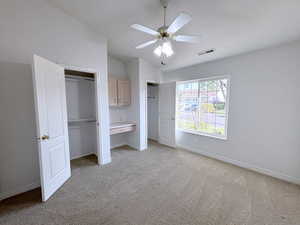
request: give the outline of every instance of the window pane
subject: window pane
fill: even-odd
[[[208,81],[207,83],[207,87],[208,91],[215,91],[217,88],[217,81],[215,80],[211,81]]]
[[[207,90],[207,82],[206,81],[202,81],[202,83],[200,80],[199,84],[200,88],[200,92],[206,92]]]
[[[198,81],[193,81],[195,82],[185,83],[181,84],[177,86],[177,118],[177,127],[182,129],[189,130],[196,130],[196,125],[198,110],[198,91],[199,85]]]
[[[225,79],[221,80],[218,80],[218,89],[217,87],[218,93],[218,97],[222,99],[219,100],[223,99],[221,100],[225,101],[227,93],[227,80],[223,80]]]
[[[217,92],[215,91],[209,91],[208,94],[208,103],[214,104],[217,100]]]
[[[216,113],[225,113],[225,103],[223,102],[217,102],[216,104],[215,102],[215,107]]]
[[[182,83],[177,85],[177,98],[176,115],[177,127],[181,129],[194,131],[211,135],[224,136],[226,127],[226,118],[227,114],[226,109],[226,103],[227,87],[228,79],[221,79],[217,80],[207,80],[203,81],[199,80],[188,82]]]
[[[208,101],[208,99],[207,92],[204,94],[200,94],[200,100],[199,98],[200,103],[207,103]]]

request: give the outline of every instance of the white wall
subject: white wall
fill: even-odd
[[[125,63],[122,61],[121,60],[109,55],[108,58],[108,76],[113,76],[114,78],[127,79],[128,79],[128,76]]]
[[[69,125],[68,130],[69,137],[70,159],[74,159],[93,154],[97,154],[97,131],[95,123],[79,123],[77,124]]]
[[[127,70],[131,80],[131,89],[132,87],[131,105],[129,111],[129,120],[137,122],[137,127],[136,132],[130,134],[128,140],[130,146],[139,150],[143,150],[147,149],[147,117],[146,119],[147,113],[146,109],[147,93],[147,81],[150,81],[154,83],[159,83],[161,78],[161,71],[144,60],[139,58],[140,59],[134,59],[127,63]]]
[[[126,68],[125,63],[115,57],[109,56],[108,59],[108,76],[111,76],[118,79],[129,79]],[[128,121],[128,115],[129,107],[127,106],[124,106],[120,107],[111,107],[109,108],[110,116],[110,123],[122,121]],[[113,148],[119,146],[126,145],[127,143],[127,138],[128,134],[124,133],[126,134],[116,134],[111,136],[111,148]]]
[[[159,108],[158,105],[159,101],[158,96],[159,98],[158,91],[158,86],[150,85],[148,85],[147,90],[147,117],[148,119],[147,124],[148,130],[147,135],[149,140],[150,139],[158,141],[158,130],[159,116],[158,112]]]
[[[147,137],[147,113],[146,109],[147,109],[146,105],[147,99],[147,82],[158,83],[160,83],[161,77],[161,70],[153,66],[149,63],[142,59],[139,59],[139,75],[140,79],[139,82],[140,104],[140,128],[141,126],[140,133],[140,149],[142,150],[147,149],[148,142]]]
[[[101,146],[102,152],[101,163],[110,163],[109,119],[107,89],[107,43],[105,39],[91,32],[81,23],[44,1],[36,0],[3,0],[0,4],[0,28],[1,32],[0,47],[0,72],[1,106],[0,111],[1,115],[0,138],[1,147],[0,156],[0,199],[29,189],[39,185],[39,175],[37,155],[38,154],[36,142],[35,121],[33,98],[33,91],[30,66],[32,62],[33,54],[36,54],[58,63],[96,69],[101,77],[99,84],[102,91],[100,98],[101,112],[100,110]]]
[[[0,62],[0,141],[0,200],[13,194],[22,192],[35,187],[39,185],[39,176],[38,153],[37,146],[35,140],[36,127],[34,115],[34,101],[31,69],[30,65],[18,63],[8,63]]]
[[[132,147],[133,148],[140,150],[140,110],[139,106],[140,102],[139,79],[139,60],[137,59],[132,59],[131,61],[126,63],[126,69],[131,81],[131,103],[129,107],[129,109],[128,120],[131,121],[136,122],[136,130],[133,132],[128,134],[128,145]]]
[[[300,66],[299,62],[300,54],[300,41],[277,47],[208,63],[193,66],[165,73],[163,76],[163,81],[172,81],[185,80],[220,75],[231,75],[231,81],[228,132],[228,139],[227,141],[201,136],[193,135],[181,132],[177,132],[177,145],[184,148],[255,170],[274,176],[300,184],[300,141],[299,137],[300,123],[299,110],[300,112],[300,90],[299,86],[300,82]]]

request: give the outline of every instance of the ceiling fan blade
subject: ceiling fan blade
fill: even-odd
[[[134,24],[130,26],[132,27],[132,28],[137,30],[140,31],[147,33],[154,36],[158,36],[159,34],[160,33],[152,29],[142,25],[138,24]]]
[[[148,46],[157,42],[159,40],[156,39],[154,40],[149,41],[137,46],[136,49],[140,49]]]
[[[192,18],[191,17],[190,15],[184,13],[180,13],[170,26],[168,27],[167,32],[173,34],[183,27],[185,25],[190,22]]]
[[[199,37],[197,36],[179,35],[177,35],[173,37],[174,40],[180,42],[196,43],[199,42]]]

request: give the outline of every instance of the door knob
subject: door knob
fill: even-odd
[[[51,138],[47,135],[43,135],[41,138],[41,140],[47,140]]]

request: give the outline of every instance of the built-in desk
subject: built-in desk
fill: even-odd
[[[111,123],[110,126],[110,135],[118,134],[123,133],[131,132],[135,131],[136,127],[136,124],[133,122],[114,122],[116,123]]]

